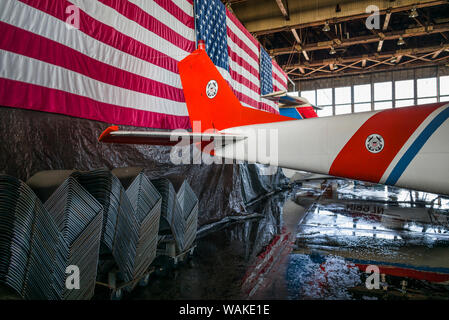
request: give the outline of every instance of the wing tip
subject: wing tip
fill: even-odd
[[[101,142],[107,142],[106,139],[110,134],[112,132],[120,130],[118,126],[110,126],[104,130],[99,137],[98,141],[99,140]]]

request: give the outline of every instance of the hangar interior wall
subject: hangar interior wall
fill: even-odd
[[[395,81],[425,78],[449,75],[449,67],[438,65],[440,66],[405,69],[401,70],[375,72],[375,73],[355,75],[351,76],[332,77],[319,79],[298,81],[295,83],[297,91],[301,91],[328,88],[332,88],[355,85],[368,84],[374,82]]]

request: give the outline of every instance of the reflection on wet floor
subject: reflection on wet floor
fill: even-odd
[[[155,276],[147,287],[141,288],[127,296],[132,299],[394,299],[449,299],[449,201],[432,194],[344,180],[321,180],[302,183],[291,191],[275,195],[256,204],[248,211],[263,214],[262,218],[239,221],[204,235],[198,239],[197,250],[191,262],[181,266],[163,276]],[[372,274],[366,272],[368,265],[378,271],[378,287]],[[367,289],[367,281],[376,288]]]
[[[308,206],[306,217],[299,226],[296,238],[296,248],[291,256],[286,278],[289,285],[289,298],[298,299],[397,299],[449,298],[449,238],[448,221],[449,205],[448,201],[432,194],[342,180],[331,180],[323,183],[317,182],[306,185],[296,195],[295,202]],[[366,279],[371,273],[367,274],[365,269],[371,265],[377,267],[381,275],[379,289],[366,289]],[[311,196],[314,197],[317,193],[321,194],[309,205]]]
[[[285,199],[285,194],[281,193],[259,202],[250,209],[252,213],[263,213],[263,217],[237,221],[201,236],[197,241],[197,247],[193,257],[189,263],[184,263],[164,275],[153,276],[147,287],[139,288],[124,297],[127,299],[245,299],[246,295],[242,289],[242,285],[249,269],[260,254],[276,235],[280,233],[282,205]]]

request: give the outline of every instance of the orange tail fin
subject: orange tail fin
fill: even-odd
[[[208,56],[202,45],[198,49],[178,63],[183,89],[189,114],[192,127],[195,131],[193,121],[201,121],[201,131],[203,132],[208,129],[214,129],[219,131],[227,128],[255,124],[285,121],[294,119],[287,117],[270,113],[263,111],[242,106],[225,79],[221,75],[213,63]]]

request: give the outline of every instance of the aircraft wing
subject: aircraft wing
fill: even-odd
[[[213,141],[217,145],[224,145],[248,138],[244,135],[213,133],[195,133],[184,130],[162,131],[127,131],[121,130],[116,126],[112,126],[105,129],[99,138],[99,141],[109,143],[136,144],[161,145],[171,146],[178,145],[187,145],[198,142],[207,141]]]

